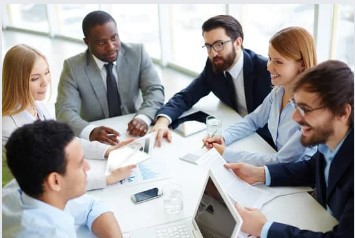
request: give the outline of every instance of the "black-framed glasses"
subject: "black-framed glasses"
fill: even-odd
[[[289,101],[294,108],[298,110],[303,117],[307,114],[312,112],[318,110],[326,108],[325,106],[320,107],[316,108],[309,108],[301,106],[296,103],[294,99],[290,99]]]
[[[213,44],[212,45],[207,43],[203,46],[201,47],[204,48],[204,46],[207,50],[209,54],[210,53],[212,48],[213,48],[215,52],[219,52],[223,50],[224,48],[224,44],[225,44],[232,41],[232,39],[224,41],[218,41]]]

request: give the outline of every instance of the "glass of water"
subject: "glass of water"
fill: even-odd
[[[176,214],[183,210],[183,202],[182,187],[178,184],[168,184],[163,187],[163,202],[164,210],[166,214]]]
[[[220,136],[222,133],[222,121],[219,119],[213,116],[209,116],[206,118],[207,134],[207,135],[211,137],[216,136]]]

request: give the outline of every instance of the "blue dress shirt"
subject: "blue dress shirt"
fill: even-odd
[[[104,213],[109,211],[102,202],[88,195],[84,195],[68,201],[64,211],[29,196],[22,191],[15,180],[13,180],[3,188],[2,204],[3,234],[6,237],[26,238],[24,237],[48,237],[53,238],[76,237],[76,226],[86,225],[90,230],[95,219]]]
[[[284,87],[275,87],[265,99],[261,105],[252,112],[233,125],[227,128],[223,133],[223,135],[226,145],[228,145],[235,141],[245,137],[253,133],[258,129],[263,127],[268,122],[268,127],[278,152],[269,154],[263,153],[258,153],[247,151],[236,151],[230,148],[226,147],[223,156],[227,162],[237,162],[242,161],[259,166],[267,164],[280,163],[295,162],[302,160],[309,159],[316,151],[316,147],[303,147],[300,141],[301,134],[300,127],[297,123],[292,120],[292,116],[294,108],[289,102],[281,111],[282,98],[284,94]]]

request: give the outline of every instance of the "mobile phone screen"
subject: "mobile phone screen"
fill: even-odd
[[[162,195],[160,194],[159,193],[159,189],[157,188],[153,188],[151,189],[134,194],[131,198],[134,203],[139,203],[150,200],[156,198],[160,197]]]

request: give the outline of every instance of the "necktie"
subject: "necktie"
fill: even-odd
[[[116,80],[112,72],[113,64],[112,62],[108,64],[104,64],[107,72],[107,83],[106,81],[107,87],[107,96],[109,112],[109,117],[111,117],[118,116],[122,114],[121,109],[121,103],[118,91]]]
[[[236,103],[236,92],[235,87],[232,76],[230,74],[228,71],[225,72],[227,84],[228,88],[231,101],[232,107],[236,110],[237,110]]]

